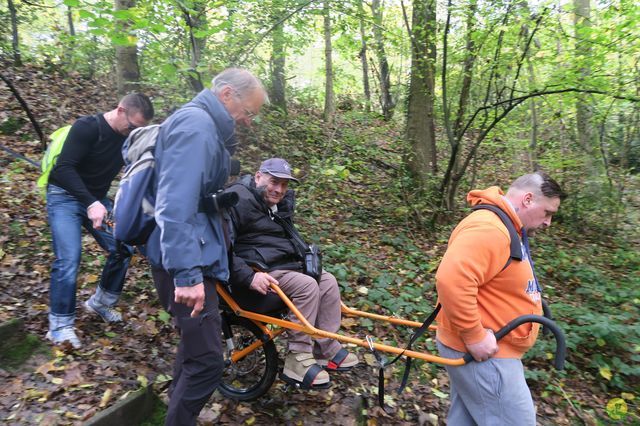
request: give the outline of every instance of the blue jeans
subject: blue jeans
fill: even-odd
[[[116,242],[109,227],[104,223],[102,229],[94,229],[87,215],[86,208],[77,199],[62,188],[49,184],[47,191],[47,208],[48,220],[50,225],[55,259],[52,266],[49,295],[50,299],[50,326],[51,330],[73,325],[75,319],[76,301],[76,282],[81,256],[82,238],[81,227],[85,228],[108,254],[107,260],[102,273],[98,291],[115,304],[123,288],[126,273],[133,250],[128,246]],[[106,198],[100,201],[109,212],[112,208],[112,202]]]

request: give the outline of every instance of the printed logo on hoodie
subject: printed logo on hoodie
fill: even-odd
[[[540,301],[541,297],[538,287],[536,283],[535,279],[531,279],[527,281],[527,286],[525,291],[526,293],[534,303],[536,303]]]

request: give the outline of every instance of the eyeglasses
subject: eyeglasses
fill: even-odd
[[[244,113],[248,120],[252,121],[253,122],[258,120],[259,118],[259,114],[248,109],[243,105],[241,103],[243,113]],[[243,98],[240,94],[237,89],[231,87],[237,99],[241,102]]]
[[[125,113],[125,117],[127,121],[127,130],[132,131],[136,129],[141,126],[138,126],[134,124],[130,121],[128,116]]]
[[[127,122],[127,129],[128,131],[132,131],[142,126],[136,125],[130,121],[128,114],[128,110],[126,108],[122,108],[125,114],[125,118]]]
[[[249,119],[252,121],[258,117],[258,114],[253,112],[249,110],[245,107],[243,107],[243,111],[247,117]]]

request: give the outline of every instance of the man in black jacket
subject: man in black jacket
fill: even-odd
[[[294,204],[294,191],[288,189],[289,181],[298,181],[292,176],[290,165],[282,158],[272,158],[263,162],[254,176],[248,175],[226,190],[238,194],[239,202],[230,211],[233,246],[231,276],[230,282],[234,290],[240,293],[250,290],[266,295],[272,284],[278,285],[310,323],[320,329],[331,332],[338,332],[341,318],[340,295],[336,279],[332,274],[323,271],[319,281],[303,273],[304,250],[306,246],[293,226]],[[341,347],[340,343],[332,339],[323,338],[312,341],[311,337],[302,332],[289,331],[289,353],[286,358],[283,373],[290,380],[310,386],[324,385],[329,382],[329,375],[320,366],[330,370],[347,370],[359,363],[357,357]],[[257,273],[251,266],[260,264],[265,270]],[[291,321],[299,321],[293,315]]]
[[[55,257],[51,270],[49,328],[47,338],[57,345],[67,340],[77,349],[81,343],[75,332],[76,279],[81,257],[81,227],[85,228],[108,254],[96,292],[84,305],[87,310],[109,323],[121,321],[121,314],[113,308],[121,293],[131,254],[129,247],[116,243],[110,230],[103,222],[112,207],[111,201],[106,197],[112,181],[124,165],[121,149],[126,137],[133,129],[147,125],[154,115],[153,107],[148,97],[142,94],[125,95],[114,110],[92,116],[81,117],[72,125],[56,164],[50,174],[47,189],[47,211]]]

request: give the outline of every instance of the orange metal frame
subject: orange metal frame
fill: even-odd
[[[311,325],[279,287],[272,284],[271,288],[283,301],[289,310],[299,319],[300,323],[295,323],[291,321],[245,310],[238,305],[222,285],[218,283],[216,288],[218,293],[237,316],[247,318],[253,321],[263,332],[268,337],[267,341],[273,339],[288,329],[301,331],[315,338],[330,338],[345,343],[350,343],[363,347],[397,355],[401,354],[408,357],[444,365],[457,366],[466,364],[463,359],[449,359],[417,351],[401,349],[397,347],[342,335],[321,330]],[[379,315],[353,309],[341,304],[342,313],[349,316],[360,317],[416,328],[420,327],[422,323],[395,317]],[[232,362],[237,362],[264,344],[259,340],[239,351],[235,352],[231,355]],[[271,324],[281,328],[272,330],[265,324]],[[435,329],[435,326],[430,326],[429,329]]]

